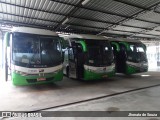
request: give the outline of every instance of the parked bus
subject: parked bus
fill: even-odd
[[[82,34],[74,34],[69,36],[65,39],[68,41],[68,47],[65,52],[64,69],[64,74],[71,78],[86,80],[91,80],[100,79],[108,77],[112,77],[115,73],[115,69],[114,56],[109,41],[107,41],[107,39],[101,36],[92,35]]]
[[[8,79],[8,72],[10,69],[11,79],[14,85],[27,85],[45,83],[53,82],[62,80],[63,76],[63,72],[62,65],[63,61],[62,48],[62,39],[54,32],[48,30],[40,29],[25,27],[14,27],[11,32],[7,32],[4,37],[5,43],[5,76],[7,81]]]
[[[148,62],[146,52],[146,48],[145,44],[138,40],[126,39],[108,39],[111,41],[111,45],[113,49],[114,54],[116,63],[116,72],[118,73],[131,74],[143,72],[147,72],[148,70]]]

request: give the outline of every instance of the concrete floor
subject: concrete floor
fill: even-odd
[[[98,81],[92,81],[88,82],[80,81],[69,79],[65,77],[63,81],[52,84],[39,85],[29,86],[13,86],[10,82],[4,83],[0,85],[0,101],[1,99],[0,106],[0,111],[31,111],[50,108],[61,105],[90,99],[107,95],[116,94],[114,93],[122,92],[139,88],[144,87],[160,84],[160,72],[148,72],[130,76],[120,75],[116,75],[118,76],[109,79]],[[132,110],[132,107],[127,109],[125,107],[124,110],[128,110],[128,109]],[[156,101],[155,106],[159,104]],[[143,99],[146,99],[151,96],[147,96],[147,97]],[[111,105],[107,107],[114,107]],[[140,104],[143,103],[142,101]],[[154,105],[153,108],[154,110]]]
[[[72,105],[59,108],[49,109],[46,111],[160,111],[160,86],[156,86],[158,87],[154,87],[145,89],[132,92],[127,93],[114,96],[110,96],[110,97],[103,98],[96,100],[89,101]]]
[[[0,85],[0,100],[1,98],[0,107],[0,111],[32,111],[36,110],[55,111],[114,111],[160,111],[160,86],[154,86],[155,85],[160,85],[160,72],[146,72],[148,73],[143,73],[130,76],[123,75],[118,73],[115,77],[109,79],[98,81],[92,81],[88,82],[80,81],[75,80],[64,77],[63,81],[52,84],[39,85],[27,86],[16,86],[12,85],[11,81],[7,82],[3,82]],[[108,117],[107,120],[160,120],[160,118],[156,117],[140,117],[142,118],[136,117]],[[90,101],[80,103],[63,107],[58,107],[58,106],[74,102],[93,99],[97,97],[106,96],[107,94],[108,97]],[[87,118],[79,117],[57,117],[53,118],[40,118],[46,120],[52,119],[61,120],[65,119],[72,120],[81,120]],[[147,87],[152,85],[153,87],[121,94],[115,96],[108,96],[117,93],[122,92],[144,87]],[[106,120],[106,118],[98,117],[95,118],[91,117],[87,117],[88,120],[92,120],[96,119],[101,120]],[[20,120],[23,118],[9,118],[12,119]],[[30,120],[31,118],[24,118],[22,119]],[[39,118],[32,118],[34,120],[39,120]]]

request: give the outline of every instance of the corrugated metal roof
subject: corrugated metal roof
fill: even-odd
[[[104,29],[111,25],[111,24],[104,23],[91,21],[87,20],[79,19],[74,18],[70,18],[68,22],[68,24],[69,24],[73,25],[71,24],[79,25],[83,25],[81,26],[85,27],[83,26],[88,27],[86,26],[91,27],[104,28]]]
[[[87,7],[94,9],[100,10],[107,11],[120,14],[122,15],[131,16],[137,12],[141,10],[141,9],[131,6],[118,2],[117,2],[113,0],[92,0],[86,4],[86,8]]]
[[[145,33],[148,34],[159,35],[160,37],[160,31],[153,31],[155,30],[147,32]]]
[[[122,17],[114,15],[107,14],[99,12],[88,10],[84,9],[80,9],[80,10],[76,12],[73,16],[86,18],[91,19],[100,20],[105,22],[109,21],[107,22],[115,22],[115,23],[120,21],[125,18],[123,17]]]
[[[151,28],[157,26],[158,24],[151,23],[138,20],[132,20],[134,19],[128,21],[122,24],[124,25],[128,25],[138,27],[147,28]]]
[[[67,15],[74,7],[74,6],[63,4],[56,2],[48,0],[9,0],[3,1],[5,0],[0,0],[1,1],[5,2],[6,3],[14,5],[14,4],[17,5],[24,7],[31,8],[39,10],[42,10],[54,12],[65,14]],[[3,3],[2,7],[7,5]]]
[[[152,12],[154,11],[150,11],[142,15],[136,17],[139,19],[145,20],[148,21],[160,23],[160,14],[158,13]]]
[[[152,34],[156,35],[159,34],[158,30],[160,30],[160,0],[90,0],[85,5],[80,4],[80,0],[0,0],[0,24],[16,24],[29,25],[33,25],[40,26],[44,26],[47,28],[60,31],[67,31],[83,33],[88,32],[96,34],[104,33],[110,34],[125,35],[129,35],[133,36],[133,33],[139,34]],[[153,5],[155,5],[155,9],[149,10],[145,10]],[[65,23],[64,22],[67,18],[70,20]],[[153,28],[156,31],[152,31]]]
[[[0,17],[4,16],[3,17],[3,20],[7,20],[10,21],[23,23],[32,24],[45,25],[50,26],[54,26],[58,24],[54,22],[48,22],[40,20],[26,18],[20,17],[9,15],[5,15],[1,13],[0,12]]]
[[[159,26],[154,29],[156,30],[160,30],[160,26]]]
[[[156,12],[160,13],[160,5],[157,5],[154,10]]]
[[[58,1],[64,2],[76,5],[77,4],[81,1],[79,0],[55,0]]]
[[[158,2],[160,2],[160,0],[120,0],[120,1],[132,4],[137,6],[141,6],[142,7],[147,8]]]
[[[1,7],[0,8],[0,12],[3,12],[4,14],[8,14],[6,13],[11,14],[18,15],[28,17],[39,18],[48,20],[61,21],[65,16],[55,14],[39,11],[38,11],[26,8],[20,7],[9,5],[4,4],[0,3],[0,6],[3,6]]]

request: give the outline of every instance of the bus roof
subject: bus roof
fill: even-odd
[[[55,32],[43,29],[34,28],[26,27],[13,27],[12,30],[12,32],[16,32],[27,33],[33,34],[46,35],[53,36],[57,36],[59,35]]]
[[[108,38],[109,41],[115,41],[126,42],[130,42],[139,43],[143,43],[139,40],[130,39],[124,38]]]
[[[72,34],[67,37],[68,38],[79,38],[86,39],[99,40],[107,40],[105,37],[101,36],[94,35],[86,34]]]

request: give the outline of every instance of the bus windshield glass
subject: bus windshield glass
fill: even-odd
[[[87,54],[88,52],[87,57],[88,57],[87,62],[88,65],[100,67],[101,66],[107,66],[112,64],[114,60],[113,53],[112,54],[112,49],[109,42],[104,40],[86,40],[87,47],[88,51]]]
[[[142,61],[147,62],[146,50],[144,45],[141,43],[130,43],[129,45],[130,49],[128,53],[128,61],[133,62],[139,63],[140,62],[144,62]]]
[[[50,36],[38,35],[25,33],[21,33],[15,32],[17,33],[13,33],[12,38],[12,60],[15,65],[26,67],[50,67],[55,66],[61,64],[62,60],[62,57],[60,39],[58,36]]]

